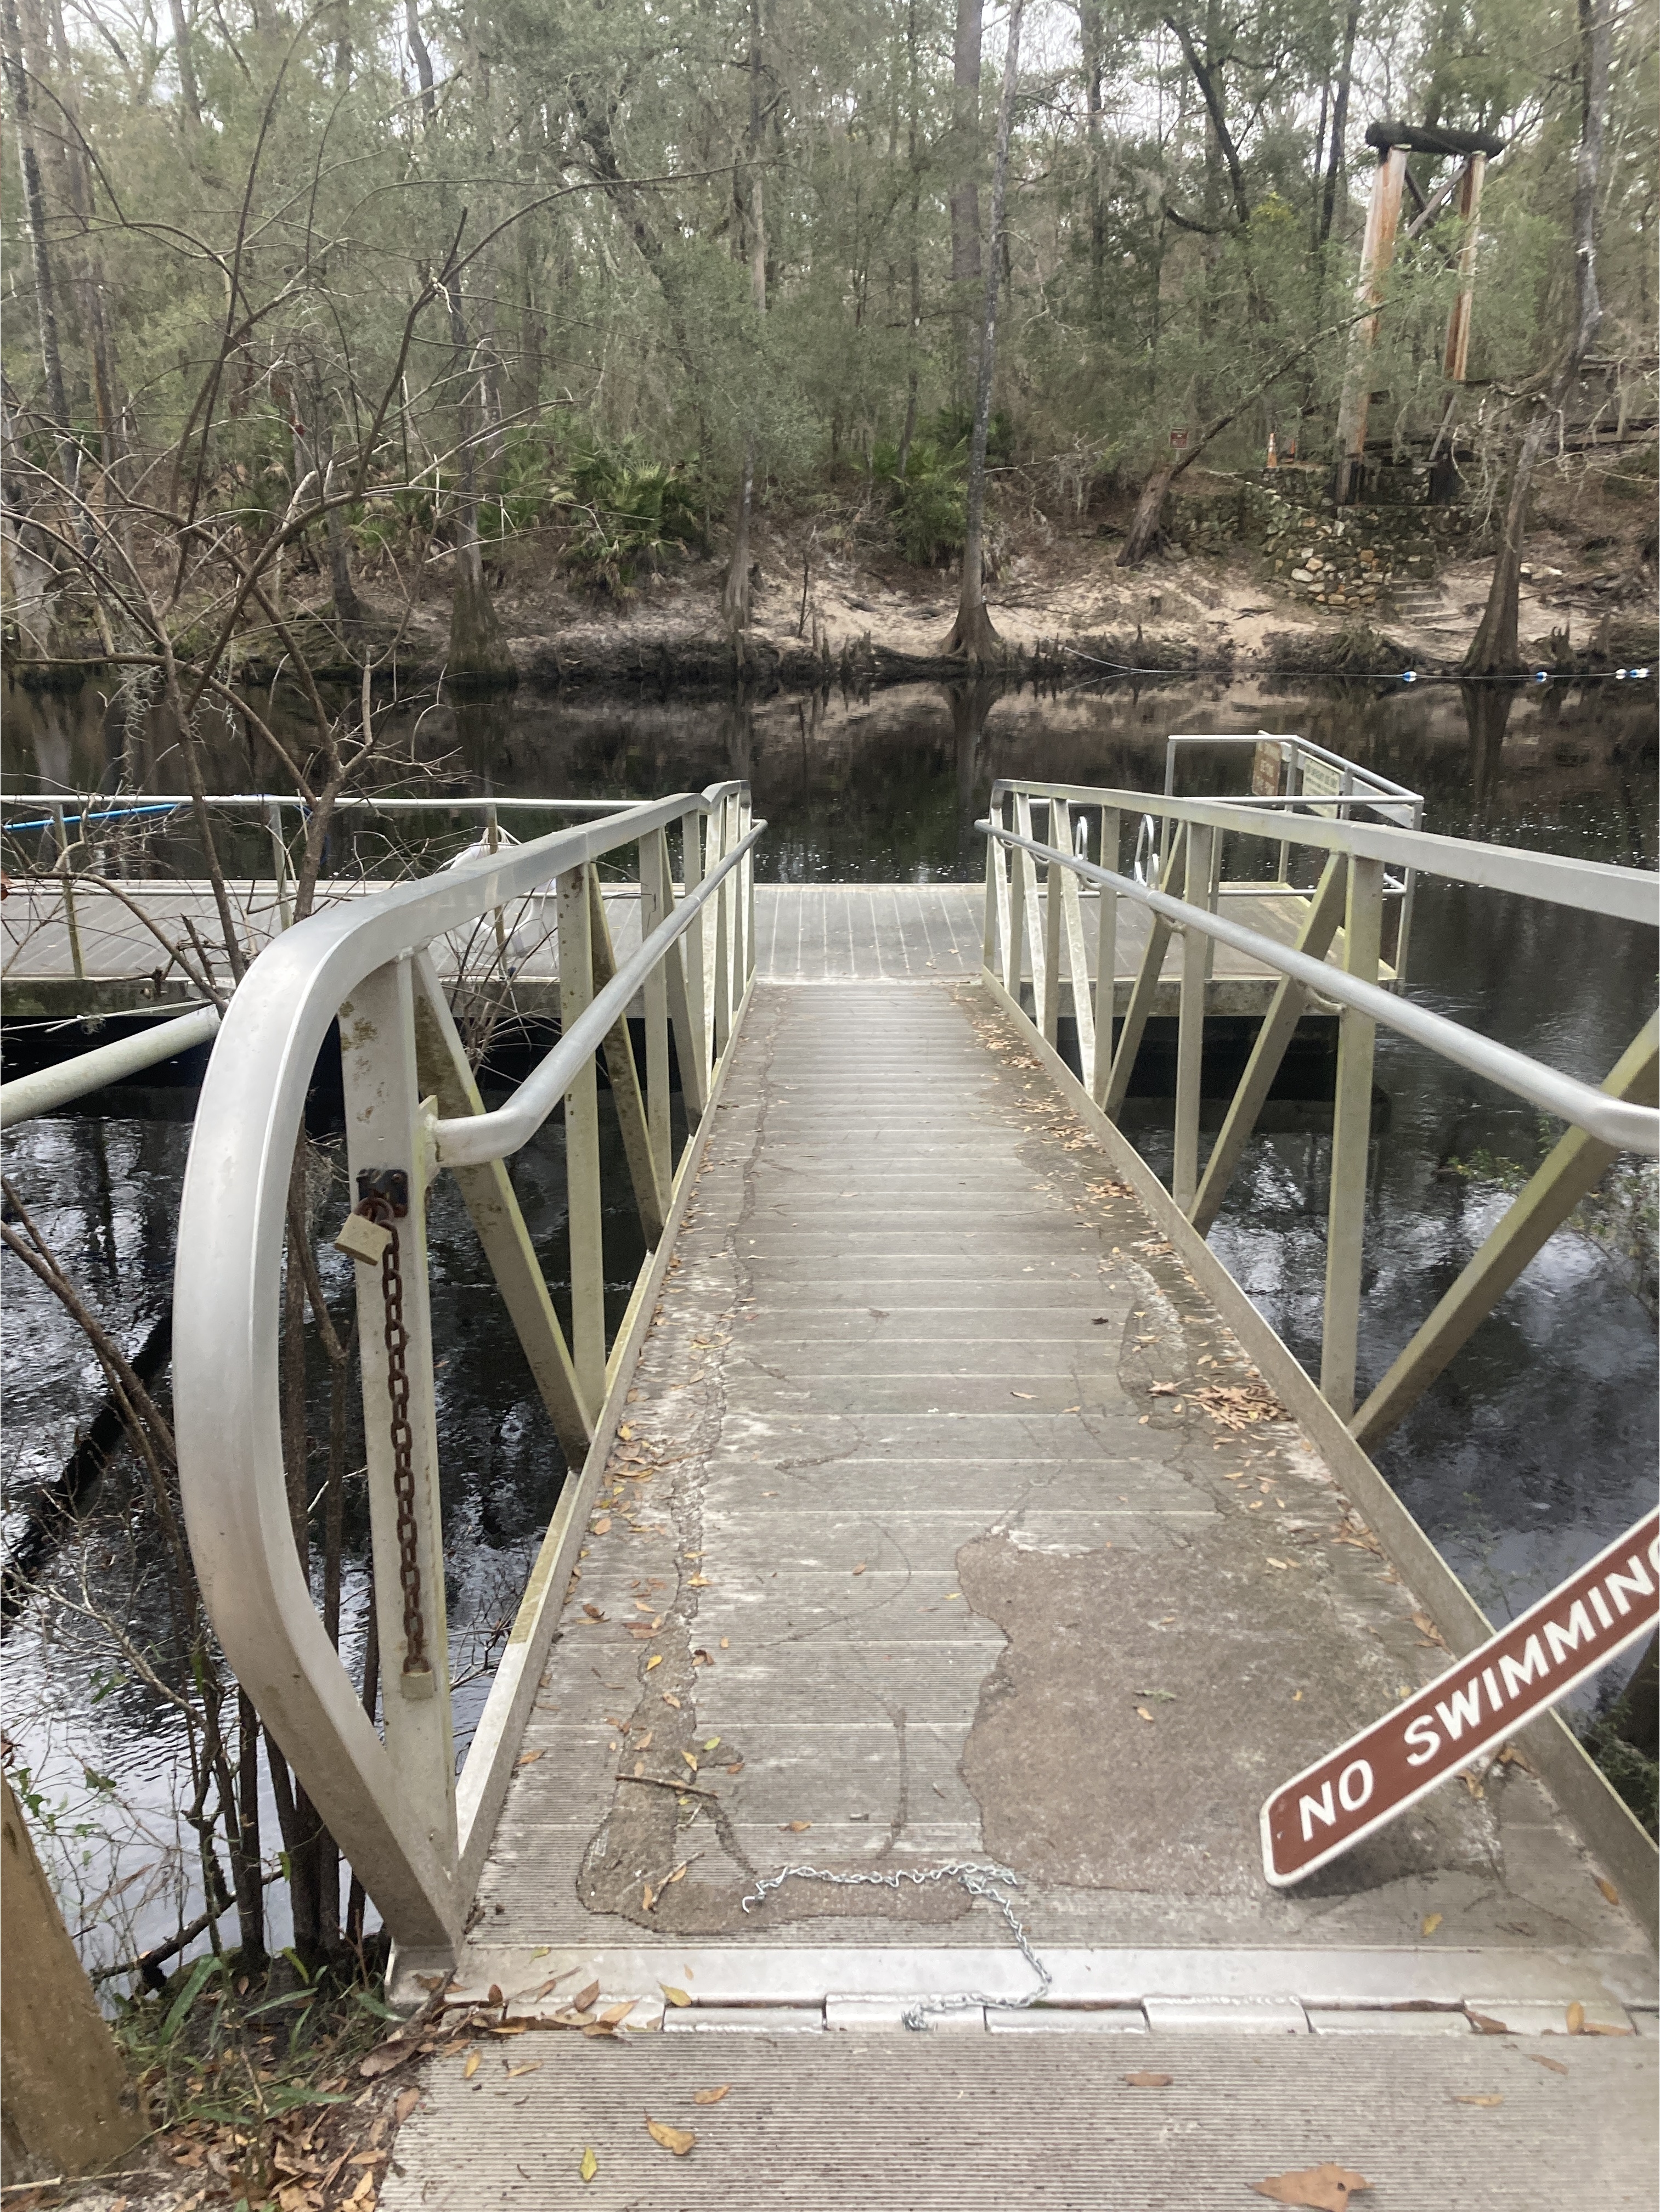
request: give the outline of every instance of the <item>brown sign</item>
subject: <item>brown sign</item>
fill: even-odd
[[[1270,1884],[1289,1887],[1350,1848],[1486,1750],[1506,1738],[1654,1628],[1660,1613],[1660,1512],[1648,1516],[1560,1588],[1381,1719],[1276,1791],[1262,1808],[1261,1826],[1265,1872]]]

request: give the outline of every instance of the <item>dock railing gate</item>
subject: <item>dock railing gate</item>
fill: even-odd
[[[746,783],[642,804],[320,913],[282,933],[252,966],[223,1014],[198,1109],[179,1221],[174,1310],[174,1395],[180,1477],[188,1533],[208,1610],[229,1662],[380,1911],[406,1966],[453,1958],[557,1620],[637,1347],[646,1330],[741,1019],[753,972],[753,823]],[[528,1580],[480,1720],[458,1778],[451,1717],[424,1217],[428,1188],[442,1170],[453,1173],[571,1470]],[[350,1176],[368,1230],[358,1275],[359,1334],[382,1698],[380,1732],[366,1712],[315,1608],[292,1538],[279,1407],[279,1331],[290,1174],[314,1061],[339,1018]],[[429,948],[551,882],[556,902],[562,1035],[503,1106],[486,1111]],[[562,1329],[503,1164],[563,1104],[573,1328]],[[596,1060],[603,1054],[648,1255],[614,1339],[606,1343]],[[613,955],[596,866],[633,856],[642,904],[641,946],[619,966]],[[689,1134],[674,1157],[670,1107],[672,1036]],[[628,1018],[637,1000],[643,1012],[645,1080],[641,1084]]]

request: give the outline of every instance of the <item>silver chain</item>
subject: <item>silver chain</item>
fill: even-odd
[[[905,1881],[917,1887],[953,1881],[973,1899],[984,1899],[997,1905],[1019,1951],[1037,1979],[1037,1986],[1025,1995],[1012,1998],[969,1992],[922,1997],[902,2015],[906,2029],[925,2031],[929,2013],[948,2013],[987,2006],[1024,2008],[1038,2002],[1051,1989],[1051,1978],[1032,1948],[1008,1896],[998,1883],[1018,1889],[1021,1880],[1012,1870],[994,1864],[952,1861],[930,1869],[898,1869],[885,1872],[823,1870],[808,1866],[790,1866],[764,1878],[741,1901],[745,1913],[791,1879],[808,1880],[840,1887],[874,1886],[898,1893]]]

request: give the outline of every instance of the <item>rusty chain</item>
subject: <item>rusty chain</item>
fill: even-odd
[[[404,1652],[402,1672],[406,1675],[430,1674],[430,1663],[426,1653],[421,1570],[418,1553],[413,1458],[414,1434],[408,1415],[410,1386],[406,1360],[408,1334],[404,1321],[400,1243],[394,1206],[384,1194],[371,1192],[354,1210],[386,1231],[389,1239],[380,1259],[388,1395],[391,1401],[390,1439],[392,1451],[399,1583],[402,1596]]]

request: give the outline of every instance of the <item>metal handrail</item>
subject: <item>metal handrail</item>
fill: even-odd
[[[1120,1115],[1174,939],[1180,947],[1175,1102],[1169,1192],[1175,1209],[1201,1238],[1216,1219],[1302,1015],[1311,1004],[1339,1008],[1319,1389],[1330,1409],[1368,1441],[1402,1417],[1550,1234],[1623,1150],[1660,1156],[1656,1018],[1651,1020],[1597,1089],[1379,987],[1387,863],[1651,926],[1660,921],[1660,883],[1639,871],[1326,818],[1277,817],[1275,834],[1328,854],[1318,886],[1299,898],[1300,927],[1294,947],[1218,915],[1222,835],[1262,835],[1262,817],[1231,805],[1001,779],[994,789],[994,816],[977,825],[988,840],[983,980],[1007,1012],[1033,1030],[1060,1080],[1074,1080],[1058,1048],[1062,989],[1070,981],[1083,1102],[1110,1124]],[[1355,1413],[1375,1036],[1379,1023],[1570,1122],[1570,1130],[1361,1409]],[[1218,943],[1245,954],[1279,977],[1201,1176],[1200,1130],[1207,992]],[[1134,873],[1115,868],[1125,807],[1170,827],[1163,875],[1185,846],[1185,896],[1178,899],[1144,878],[1138,856],[1152,833],[1145,818]],[[1146,941],[1116,1037],[1117,913],[1121,897],[1133,899],[1147,916]],[[1095,980],[1085,939],[1082,886],[1095,891]],[[1047,839],[1033,834],[1033,807],[1048,808]],[[1341,927],[1341,967],[1327,962]],[[1023,1001],[1029,954],[1033,1012]],[[1087,857],[1093,823],[1098,859]]]
[[[278,937],[251,968],[227,1008],[200,1097],[179,1211],[174,1296],[174,1402],[181,1492],[203,1596],[228,1658],[404,1950],[449,1956],[462,1924],[617,1415],[605,1348],[603,1266],[577,1281],[578,1236],[598,1259],[600,1220],[593,1052],[603,1032],[614,1097],[632,1083],[630,1172],[644,1179],[654,1224],[630,1315],[645,1310],[670,1190],[681,1191],[690,1146],[670,1175],[667,1020],[673,1020],[690,1123],[696,1125],[734,1034],[754,959],[748,785],[727,782],[616,812],[313,915]],[[374,1297],[360,1297],[359,1329],[383,1679],[383,1743],[325,1631],[295,1552],[283,1459],[278,1364],[285,1224],[294,1152],[316,1054],[339,1018],[351,1174],[396,1165],[407,1173],[410,1212],[401,1229],[418,1543],[430,1672],[404,1687],[392,1458],[386,1437],[387,1350]],[[424,1189],[441,1165],[452,1164],[572,1468],[458,1783],[450,1725],[432,1365],[425,1278]],[[575,1310],[574,1357],[559,1325],[493,1138],[476,1166],[456,1161],[455,1107],[488,1121],[426,947],[552,878],[559,882],[562,1000],[570,1019],[551,1079],[567,1089],[566,1151]],[[595,860],[623,846],[638,847],[642,887],[667,914],[611,984],[599,990]],[[648,966],[648,1122],[622,1018]],[[674,900],[666,836],[684,823],[688,897]],[[453,1102],[448,1123],[417,1095],[430,1084]]]
[[[162,1020],[149,1030],[18,1077],[0,1086],[0,1129],[8,1129],[167,1060],[209,1040],[216,1033],[221,1018],[218,1007],[210,1005]]]
[[[1387,863],[1478,887],[1509,892],[1617,919],[1653,925],[1660,921],[1660,876],[1619,866],[1377,824],[1333,821],[1316,815],[1275,821],[1271,833],[1241,800],[1183,799],[1135,791],[1000,778],[992,787],[993,809],[1006,794],[1108,809],[1131,810],[1231,833],[1286,841],[1329,853]]]
[[[1360,784],[1365,788],[1312,798],[1297,791],[1272,796],[1251,794],[1251,803],[1280,805],[1371,804],[1383,809],[1404,804],[1412,810],[1411,828],[1421,823],[1424,795],[1298,734],[1259,731],[1254,733],[1171,733],[1166,739],[1165,796],[1173,796],[1177,745],[1255,746],[1265,743],[1292,748],[1290,764],[1294,775],[1298,763],[1304,757],[1318,760]]]
[[[1660,1110],[1614,1100],[1606,1092],[1440,1015],[1245,927],[1116,872],[986,820],[976,824],[978,831],[1043,861],[1069,869],[1076,877],[1129,896],[1180,929],[1191,929],[1265,963],[1332,1001],[1356,1011],[1619,1149],[1660,1158]]]

